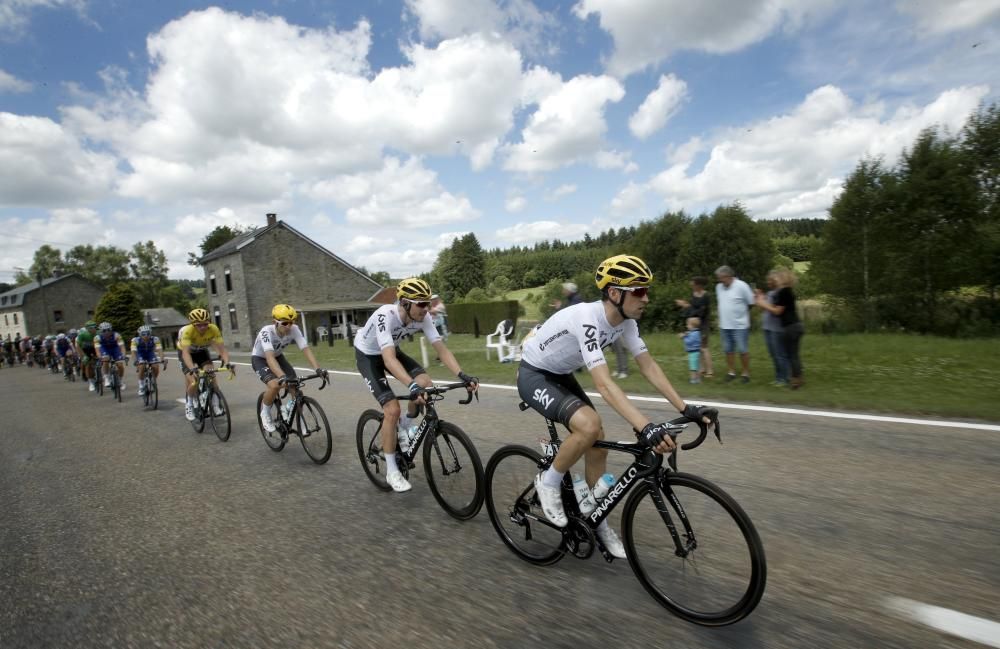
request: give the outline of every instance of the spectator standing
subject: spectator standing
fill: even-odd
[[[692,294],[690,300],[676,299],[675,303],[683,309],[682,316],[686,319],[692,317],[698,318],[700,322],[701,356],[700,371],[705,378],[712,378],[714,374],[711,353],[709,347],[711,301],[707,292],[708,278],[701,276],[697,276],[691,279]]]
[[[579,294],[577,285],[572,282],[567,282],[562,285],[563,299],[554,301],[550,305],[557,310],[583,302]]]
[[[789,367],[783,339],[783,327],[780,316],[776,315],[763,306],[762,323],[767,350],[773,361],[775,372],[775,379],[773,385],[780,387],[788,386],[789,380]],[[779,290],[778,277],[779,270],[772,270],[767,277],[768,290],[765,294],[759,289],[755,290],[755,299],[759,300],[762,294],[767,304],[772,306],[775,302],[775,298]]]
[[[687,331],[679,335],[683,341],[688,362],[688,367],[690,374],[689,383],[696,384],[701,382],[700,364],[701,346],[700,319],[696,317],[690,317],[686,319],[686,325]]]
[[[612,348],[616,358],[616,372],[612,375],[618,379],[624,379],[628,377],[628,353],[623,338],[616,338],[612,343]]]
[[[445,342],[447,341],[449,333],[447,327],[447,312],[445,304],[438,294],[434,294],[431,298],[430,312],[434,326]]]
[[[731,266],[722,265],[715,272],[717,280],[716,291],[718,304],[720,333],[727,364],[726,383],[736,379],[735,364],[735,355],[739,353],[741,364],[741,383],[749,383],[750,377],[748,344],[750,324],[749,308],[755,304],[755,296],[748,284],[737,278]]]
[[[800,348],[801,338],[804,333],[804,327],[797,314],[796,296],[793,289],[796,279],[794,273],[787,269],[781,269],[775,273],[775,277],[778,289],[774,297],[773,304],[768,302],[764,295],[758,294],[756,303],[763,309],[778,317],[783,327],[782,338],[785,353],[791,377],[790,384],[792,389],[799,389],[804,384],[802,376],[802,366],[800,356]]]

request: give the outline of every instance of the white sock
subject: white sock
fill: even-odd
[[[386,452],[385,455],[386,466],[387,470],[387,474],[392,473],[399,472],[399,470],[396,461],[395,452]]]
[[[542,481],[545,486],[555,488],[560,487],[565,472],[559,472],[553,467],[548,468],[542,477]]]
[[[191,396],[190,395],[186,395],[186,405],[193,405],[193,400]]]

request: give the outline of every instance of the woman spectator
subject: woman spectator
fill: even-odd
[[[773,304],[768,301],[766,296],[759,290],[756,296],[756,304],[764,310],[779,317],[783,328],[782,340],[791,376],[791,389],[799,389],[804,383],[802,376],[802,366],[799,353],[801,338],[804,333],[804,328],[797,314],[796,305],[796,297],[793,289],[796,279],[794,273],[787,269],[778,269],[774,274],[776,285],[778,289],[774,296]]]
[[[764,333],[767,350],[772,359],[775,372],[775,381],[771,384],[780,387],[786,387],[789,383],[789,367],[783,339],[783,327],[780,316],[764,309],[762,316],[762,326]],[[767,276],[767,282],[768,290],[765,295],[768,304],[774,305],[779,288],[777,277],[780,271],[774,268]]]
[[[709,347],[709,340],[711,304],[706,289],[708,285],[708,278],[701,276],[692,277],[691,284],[692,294],[690,300],[679,299],[674,301],[682,310],[682,317],[686,320],[691,317],[699,317],[700,325],[701,352],[700,373],[706,378],[711,378],[713,374],[713,367],[711,353]]]

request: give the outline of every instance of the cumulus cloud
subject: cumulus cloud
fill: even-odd
[[[349,253],[352,263],[363,266],[370,270],[376,270],[388,272],[392,277],[405,277],[428,271],[432,268],[437,256],[439,249],[430,247],[416,249],[410,248],[400,250],[373,252],[367,252],[360,254]]]
[[[508,212],[515,213],[522,211],[527,206],[527,201],[523,196],[517,195],[508,197],[505,202],[505,208]]]
[[[520,222],[512,226],[496,230],[496,238],[510,245],[519,245],[530,244],[545,240],[559,239],[563,241],[569,241],[581,238],[590,230],[590,226],[586,224],[544,220],[532,222]]]
[[[406,0],[406,9],[418,19],[420,36],[427,41],[436,38],[452,38],[477,33],[500,36],[517,46],[520,50],[539,55],[553,54],[553,32],[558,28],[558,21],[554,15],[540,10],[529,0]]]
[[[576,184],[563,184],[549,192],[546,198],[550,201],[554,201],[576,192],[578,188]]]
[[[22,29],[26,26],[30,19],[30,15],[33,10],[42,8],[49,9],[56,9],[67,8],[75,11],[83,17],[86,6],[86,0],[4,0],[0,5],[0,35],[19,36]]]
[[[504,169],[525,172],[547,171],[578,162],[602,163],[608,166],[608,161],[625,164],[620,156],[604,150],[604,135],[607,129],[604,113],[605,104],[619,102],[625,94],[623,86],[612,77],[583,75],[575,77],[562,84],[557,76],[544,72],[536,72],[525,82],[525,98],[527,103],[538,103],[538,108],[530,117],[522,133],[522,141],[506,148],[507,157]]]
[[[593,14],[598,14],[600,24],[613,38],[615,49],[607,63],[609,71],[618,76],[625,76],[666,59],[671,53],[682,50],[696,50],[719,54],[734,52],[763,39],[784,24],[795,25],[813,8],[833,4],[830,0],[707,0],[696,2],[684,0],[634,0],[628,3],[617,0],[580,0],[573,10],[579,18],[584,19]]]
[[[947,2],[936,0],[897,0],[896,7],[901,11],[914,17],[923,30],[930,32],[948,32],[971,28],[1000,16],[1000,0],[951,0]]]
[[[31,84],[20,79],[1,69],[0,70],[0,93],[8,92],[13,93],[23,93],[31,90]]]
[[[646,195],[647,195],[649,190],[647,186],[633,182],[629,182],[612,200],[610,204],[610,211],[613,216],[618,217],[635,217],[642,214]]]
[[[314,184],[309,191],[313,198],[332,201],[345,210],[347,221],[352,224],[415,228],[472,220],[478,218],[480,214],[465,196],[456,196],[445,190],[438,181],[436,173],[424,167],[418,158],[410,158],[405,163],[394,157],[386,159],[381,169],[355,174],[346,174]]]
[[[59,206],[95,200],[108,196],[117,174],[115,157],[85,149],[78,139],[54,121],[43,117],[21,116],[9,113],[0,113],[0,207],[31,206]]]
[[[883,156],[891,165],[924,128],[940,124],[956,133],[988,92],[986,86],[964,87],[946,91],[926,106],[904,105],[889,115],[879,102],[856,104],[840,88],[825,86],[814,90],[791,112],[746,127],[734,128],[719,135],[711,145],[708,161],[696,171],[689,160],[675,163],[654,177],[649,184],[671,207],[706,208],[721,202],[741,200],[758,216],[820,216],[837,192],[839,182],[864,155]]]
[[[630,131],[638,138],[644,139],[663,128],[672,116],[677,113],[682,103],[687,97],[687,86],[686,82],[672,75],[661,75],[657,88],[650,93],[629,120]]]

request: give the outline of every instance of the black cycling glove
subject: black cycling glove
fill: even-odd
[[[467,387],[471,384],[478,384],[479,382],[478,378],[468,375],[463,371],[458,372],[458,377]]]
[[[411,400],[418,398],[425,389],[415,381],[409,385],[409,389]]]
[[[655,424],[651,422],[646,425],[637,435],[638,440],[645,446],[649,448],[654,448],[666,437],[670,437],[667,433],[668,429],[665,424]]]

